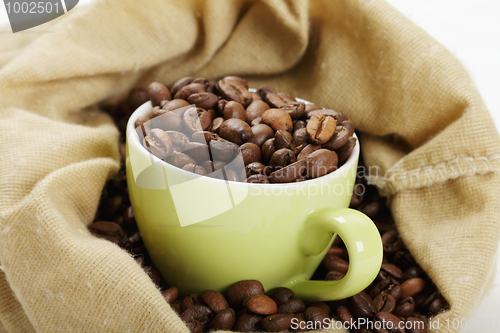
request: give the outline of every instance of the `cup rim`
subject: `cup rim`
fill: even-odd
[[[147,151],[139,141],[139,136],[134,127],[135,122],[138,117],[147,115],[153,107],[152,106],[151,101],[147,101],[136,109],[130,116],[126,128],[126,144],[131,144],[144,156],[149,159],[152,157],[155,163],[160,163],[165,168],[174,172],[179,172],[185,176],[195,179],[202,177],[208,181],[222,182],[225,183],[229,181],[195,174],[172,165],[160,159]],[[341,171],[351,168],[358,160],[360,149],[359,140],[355,132],[352,136],[356,138],[356,143],[354,148],[346,162],[341,167],[326,175],[313,179],[300,182],[282,183],[273,183],[265,184],[257,183],[235,182],[231,181],[231,186],[239,186],[235,184],[245,184],[241,186],[256,186],[260,187],[264,186],[269,187],[295,187],[314,185],[315,183],[328,181],[343,174]],[[297,101],[307,104],[312,104],[314,103],[296,97]],[[250,87],[249,92],[256,92],[257,90]]]

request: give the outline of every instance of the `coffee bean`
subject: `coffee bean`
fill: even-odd
[[[211,131],[215,133],[218,133],[220,127],[224,121],[224,118],[220,117],[218,117],[213,120],[211,125],[209,129]]]
[[[246,120],[246,112],[244,107],[238,102],[234,101],[230,101],[220,100],[218,106],[219,104],[219,109],[225,120],[233,118],[236,118],[241,120],[244,121]]]
[[[272,156],[276,151],[275,143],[275,139],[274,137],[265,141],[262,146],[261,149],[263,163],[267,164],[270,160]]]
[[[252,136],[249,141],[255,144],[260,148],[264,143],[266,141],[269,139],[274,137],[274,132],[271,127],[265,124],[258,124],[260,125],[253,126],[251,127],[253,135]]]
[[[236,315],[234,310],[230,308],[222,310],[216,314],[214,318],[211,322],[209,326],[209,330],[219,331],[220,330],[226,331],[231,329],[234,325],[236,320]]]
[[[173,286],[175,287],[172,287],[162,291],[161,293],[165,300],[168,304],[172,304],[176,301],[179,294],[177,287]]]
[[[339,165],[343,165],[347,160],[353,151],[357,141],[357,139],[353,137],[350,137],[347,142],[347,143],[343,145],[343,146],[336,150],[337,156],[338,154]]]
[[[223,295],[219,292],[212,290],[204,290],[200,295],[203,300],[206,304],[206,305],[210,307],[214,313],[218,313],[223,310],[225,310],[229,308],[229,306],[226,300]]]
[[[292,182],[299,178],[303,174],[305,173],[306,168],[306,164],[305,160],[301,160],[288,165],[273,172],[269,177],[269,181],[272,183],[287,183]]]
[[[396,250],[396,254],[395,252],[393,259],[394,264],[401,268],[403,270],[407,269],[412,266],[416,265],[416,261],[415,260],[411,255],[411,254],[406,251],[402,251]],[[404,245],[402,241],[398,236],[396,231],[396,236],[393,235],[393,234],[389,237],[395,239],[397,244],[396,243],[394,247],[398,248],[399,247],[404,248]],[[389,248],[384,247],[384,252],[388,252],[389,254],[388,250],[394,250]],[[390,241],[386,239],[386,246],[388,246],[393,247],[389,245]],[[382,234],[383,240],[384,238]],[[386,237],[387,239],[387,234]]]
[[[224,99],[229,100],[235,101],[243,105],[243,107],[247,107],[251,103],[253,99],[252,95],[244,85],[242,85],[239,81],[223,79],[218,81],[218,88],[219,92]]]
[[[301,129],[297,129],[293,134],[293,141],[295,144],[295,146],[299,146],[303,145],[305,147],[308,143],[308,139],[307,132],[305,128],[299,128]]]
[[[295,315],[296,320],[291,323],[298,328],[294,329],[294,332],[307,332],[308,330],[307,325],[307,321],[306,323],[305,318],[304,313],[299,313]],[[294,323],[295,321],[295,325]]]
[[[261,321],[265,316],[255,314],[250,312],[245,312],[239,315],[234,326],[234,331],[241,332],[257,332],[262,330]]]
[[[337,271],[341,273],[346,274],[348,270],[349,266],[349,263],[343,259],[337,256],[333,255],[328,255],[324,257],[323,263],[325,267],[328,271]]]
[[[317,114],[312,117],[307,124],[306,129],[308,137],[311,142],[315,144],[321,145],[327,143],[333,136],[335,132],[336,128],[336,120],[332,117],[321,114]],[[333,150],[333,149],[329,147],[327,148]]]
[[[436,315],[441,312],[448,308],[448,304],[444,298],[440,297],[439,297],[432,302],[429,307],[429,311],[433,314]]]
[[[405,333],[404,324],[400,324],[401,320],[393,314],[386,312],[380,312],[375,315],[374,320],[381,323],[385,323],[382,325],[375,325],[375,327],[381,327],[374,330],[378,333],[388,333],[386,332],[395,333]],[[389,330],[384,329],[388,328]]]
[[[401,285],[401,296],[402,298],[406,298],[412,296],[414,296],[423,291],[426,286],[426,281],[420,278],[413,278],[403,282]]]
[[[264,329],[270,332],[279,332],[289,329],[292,324],[292,320],[295,316],[292,314],[274,314],[272,315],[267,317],[261,320],[261,324]]]
[[[197,83],[193,83],[186,85],[181,88],[175,93],[174,98],[177,99],[182,99],[187,100],[188,97],[192,94],[200,93],[202,92],[206,92],[205,86],[201,84]]]
[[[325,279],[325,280],[334,281],[341,280],[343,277],[344,279],[345,274],[337,271],[329,271],[326,276]]]
[[[149,134],[144,138],[143,146],[152,154],[161,159],[163,159],[169,156],[173,153],[173,147],[171,139],[167,133],[160,129],[153,128]]]
[[[229,141],[227,141],[221,138],[217,138],[212,140],[211,140],[209,144],[213,159],[222,161],[227,162],[231,161],[236,155],[239,149],[237,145]]]
[[[190,105],[188,102],[182,99],[174,99],[163,105],[162,110],[168,111],[172,111],[181,109],[187,107],[191,106]],[[183,114],[176,113],[180,116]]]
[[[166,162],[175,166],[181,168],[185,165],[191,163],[196,164],[196,161],[188,155],[183,153],[178,152],[174,152],[171,156],[166,159]]]
[[[246,164],[245,170],[247,178],[248,177],[252,175],[260,174],[268,176],[272,173],[271,172],[268,167],[267,167],[261,163],[257,162],[254,162],[247,165]]]
[[[289,114],[292,119],[298,119],[304,115],[305,111],[305,104],[302,102],[290,102],[286,104],[285,104],[280,107],[279,108],[283,110]]]
[[[179,300],[175,301],[172,305],[171,303],[171,308],[180,316],[182,312],[181,307],[181,302],[182,301]]]
[[[298,160],[306,159],[309,155],[318,150],[322,148],[321,147],[320,145],[310,144],[306,146],[305,146],[298,155],[297,157],[297,161]]]
[[[207,92],[203,92],[199,93],[191,94],[187,99],[188,104],[194,104],[196,107],[201,108],[207,110],[211,109],[215,109],[215,107],[217,104],[219,100],[218,96],[212,93]]]
[[[192,142],[188,142],[190,143],[186,144],[184,153],[188,155],[196,161],[200,163],[202,163],[202,162],[210,159],[209,147],[206,143]]]
[[[180,132],[174,131],[166,131],[170,138],[174,147],[181,151],[183,151],[184,150],[186,145],[190,142],[189,138],[184,134]]]
[[[196,305],[189,308],[182,313],[180,317],[186,324],[191,333],[200,333],[205,331],[207,327],[213,316],[213,312],[209,307],[202,305]]]
[[[270,107],[275,108],[279,108],[289,103],[295,102],[295,101],[294,97],[293,99],[289,98],[289,96],[277,93],[276,93],[271,92],[266,94],[265,99],[265,100]]]
[[[154,284],[158,286],[160,285],[161,277],[160,273],[156,269],[156,268],[149,266],[145,266],[144,265],[143,270],[150,278]]]
[[[245,281],[240,281],[234,284],[227,290],[225,294],[226,298],[230,305],[238,305],[242,303],[244,299],[250,296],[255,295],[264,295],[264,289],[262,285],[259,281],[253,280],[243,280]]]
[[[237,76],[227,76],[222,79],[236,81],[242,85],[247,89],[249,88],[247,80]]]
[[[269,105],[263,101],[261,100],[255,100],[255,97],[251,104],[250,103],[246,109],[246,119],[245,119],[247,123],[250,123],[255,119],[261,116],[266,110],[270,109]]]
[[[261,150],[256,144],[248,142],[240,146],[240,150],[242,155],[245,166],[251,163],[258,162],[261,160]]]
[[[340,125],[343,120],[342,116],[343,117],[342,113],[334,110],[328,109],[320,108],[315,110],[309,111],[306,110],[306,114],[308,119],[310,119],[314,116],[320,114],[327,116],[333,117],[336,121],[337,125]]]
[[[266,95],[269,93],[276,93],[276,92],[273,88],[266,86],[262,86],[257,90],[257,94],[264,100],[266,99]]]
[[[145,116],[141,116],[136,119],[134,126],[136,129],[136,130],[140,129],[140,133],[139,131],[138,133],[140,137],[142,133],[142,135],[143,137],[147,135],[150,131],[151,129],[149,121],[150,120],[149,117]]]
[[[321,329],[324,325],[325,322],[328,317],[327,313],[324,312],[324,310],[318,307],[309,307],[305,310],[304,315],[306,322],[312,322],[315,329]]]
[[[268,125],[276,131],[278,130],[282,130],[286,131],[291,132],[293,128],[293,123],[290,115],[283,110],[274,108],[264,111],[261,117],[262,122]]]
[[[335,129],[334,133],[331,137],[327,142],[322,144],[322,147],[328,149],[332,150],[336,150],[345,145],[348,141],[350,137],[348,131],[345,127],[341,126],[337,126]]]
[[[176,94],[179,89],[193,82],[194,78],[189,76],[188,77],[184,77],[176,81],[173,85],[171,89],[171,94],[174,95]]]
[[[395,299],[392,295],[388,294],[378,294],[373,300],[374,304],[376,308],[379,312],[388,312],[392,313],[395,309],[397,304]]]
[[[159,106],[162,101],[167,100],[165,101],[170,101],[171,99],[171,94],[168,88],[164,85],[158,82],[152,82],[148,87],[147,92],[148,96],[151,101],[153,106]]]
[[[268,292],[268,296],[272,298],[276,303],[279,307],[280,306],[291,300],[294,295],[294,293],[291,289],[284,287],[278,287]]]
[[[126,235],[124,231],[121,226],[116,223],[107,221],[98,221],[91,224],[88,228],[91,233],[98,238],[105,239],[119,245],[124,243],[126,239]]]
[[[206,144],[210,142],[213,138],[214,139],[218,138],[218,135],[209,131],[200,131],[193,133],[191,137],[191,141],[194,142]]]
[[[270,183],[268,178],[264,175],[260,174],[257,174],[246,177],[248,178],[244,181],[247,183],[253,183],[268,184]]]
[[[392,253],[396,252],[400,250],[405,246],[399,236],[398,232],[396,230],[392,230],[383,234],[381,238],[382,240],[383,245],[383,249],[385,253]]]
[[[336,313],[340,320],[344,325],[344,327],[349,328],[356,322],[356,319],[349,310],[346,306],[340,306],[336,308]]]
[[[192,294],[187,296],[182,299],[181,308],[183,312],[192,307],[196,305],[205,305],[202,303],[204,303],[199,294],[194,293]]]
[[[285,148],[281,148],[283,149],[276,150],[272,155],[269,162],[269,165],[272,170],[277,170],[295,162],[296,162],[296,158],[294,153],[292,150]]]
[[[305,160],[306,162],[307,174],[308,178],[317,178],[329,173],[337,168],[338,159],[336,153],[332,151],[325,149],[320,149],[310,154]]]
[[[305,121],[301,120],[298,120],[294,121],[293,133],[294,132],[300,129],[305,129],[307,125],[307,123]]]
[[[310,112],[323,109],[322,107],[314,104],[306,104],[305,107],[305,113],[308,119],[309,118],[313,115],[309,116],[309,114]]]
[[[377,310],[371,298],[363,291],[353,296],[349,300],[350,308],[353,314],[359,318],[370,318],[374,316],[377,312]]]
[[[127,98],[129,107],[131,111],[135,110],[143,104],[149,101],[149,97],[147,91],[143,89],[139,88],[135,88],[130,91],[130,92]]]
[[[188,171],[202,176],[206,176],[207,174],[207,172],[202,166],[194,164],[195,163],[190,163],[183,166],[182,169]]]
[[[374,285],[370,292],[370,297],[375,297],[381,293],[388,294],[390,294],[396,299],[394,300],[398,301],[401,295],[401,287],[397,281],[395,281],[391,278],[389,277],[379,282]]]
[[[265,295],[259,295],[255,295],[249,296],[243,300],[242,305],[250,311],[257,314],[265,315],[269,315],[277,313],[278,309],[276,303],[269,297]]]
[[[211,124],[212,121],[210,115],[204,110],[200,108],[191,107],[185,111],[182,117],[183,121],[183,127],[187,132],[187,133],[191,134],[198,131],[206,131]]]
[[[243,143],[249,141],[253,134],[251,127],[247,123],[240,119],[233,118],[224,121],[220,127],[219,131],[219,135],[223,138],[239,145],[243,144]]]
[[[214,161],[209,160],[202,162],[200,165],[206,169],[208,173],[209,173],[213,172],[222,168],[227,165],[226,164],[226,163],[222,161],[218,161],[216,160]]]
[[[161,129],[165,131],[179,131],[182,127],[182,120],[180,116],[173,112],[170,112],[165,110],[159,109],[152,118],[150,114],[151,121],[150,119],[150,126],[153,128],[157,128]]]
[[[415,302],[413,298],[412,297],[409,297],[402,299],[398,304],[394,312],[394,314],[398,317],[405,317],[405,318],[409,316],[414,312],[415,308]]]
[[[423,270],[418,266],[413,266],[406,270],[403,275],[403,280],[407,280],[413,278],[421,277],[423,273]]]
[[[286,131],[281,130],[277,130],[275,134],[275,145],[276,149],[280,149],[285,148],[292,150],[296,149],[295,148],[295,145],[292,134]]]
[[[392,277],[398,280],[402,280],[403,276],[403,273],[401,269],[392,264],[382,264],[381,267],[380,271],[377,277],[378,280],[382,280],[388,277]]]
[[[261,117],[258,117],[253,120],[252,121],[250,125],[253,127],[254,126],[258,125],[262,123],[262,121]]]

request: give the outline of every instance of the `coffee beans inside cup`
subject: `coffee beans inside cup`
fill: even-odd
[[[292,290],[281,287],[266,291],[258,280],[238,281],[223,292],[205,290],[199,294],[179,295],[179,291],[162,277],[151,261],[138,230],[128,195],[125,168],[125,129],[126,121],[132,112],[149,98],[144,90],[135,89],[130,92],[129,97],[118,105],[108,105],[104,108],[112,115],[121,132],[120,152],[122,163],[119,173],[107,183],[102,193],[98,211],[88,230],[95,236],[118,245],[134,257],[137,263],[159,288],[165,300],[193,333],[199,333],[211,330],[230,330],[239,332],[278,331],[293,331],[300,332],[321,328],[332,319],[340,322],[354,332],[385,332],[390,330],[373,329],[367,325],[358,325],[361,319],[374,323],[391,322],[395,326],[401,322],[413,328],[391,332],[426,333],[429,318],[447,309],[449,304],[412,256],[399,235],[390,211],[385,204],[385,199],[379,196],[375,187],[366,184],[361,157],[350,207],[366,214],[373,220],[382,237],[384,254],[383,264],[375,281],[363,291],[347,299],[329,302],[306,302],[295,297]],[[316,280],[339,280],[344,277],[349,267],[348,253],[340,238],[336,239],[312,278]],[[270,168],[258,162],[250,162],[245,169],[245,178],[253,177],[257,183],[262,178],[269,179],[272,173]],[[168,132],[173,146],[184,146],[201,141],[201,137],[210,139],[212,132],[197,135],[194,140],[187,140],[185,134]],[[194,163],[193,172],[199,164],[192,157],[174,151],[171,156],[185,162],[183,166]],[[205,170],[212,168],[219,169],[226,164],[221,158],[201,163]],[[201,79],[183,79],[184,81],[174,85],[170,94],[175,94],[185,82],[205,82]],[[274,103],[278,103],[289,96],[276,94],[269,98]],[[293,124],[295,133],[305,125],[306,121],[298,121]],[[309,155],[322,149],[312,146],[306,150],[300,152]],[[284,134],[280,140],[286,148],[288,135]],[[207,85],[207,90],[215,91],[215,85]],[[274,135],[265,140],[274,139],[277,131],[272,130]],[[215,141],[222,146],[227,141]],[[180,102],[176,106],[187,106]],[[224,149],[220,148],[220,157]]]
[[[175,82],[170,89],[159,82],[152,82],[145,91],[134,90],[129,104],[135,106],[141,102],[151,101],[153,108],[147,116],[139,117],[134,124],[145,149],[162,160],[177,167],[196,174],[215,178],[252,183],[286,183],[309,180],[323,176],[335,170],[345,163],[355,146],[354,123],[341,112],[298,101],[293,95],[276,91],[270,87],[264,86],[253,93],[249,91],[247,80],[234,76],[226,76],[216,83],[203,78],[184,77]],[[260,168],[268,167],[269,173],[252,174],[248,169],[250,164],[254,170],[258,163]]]

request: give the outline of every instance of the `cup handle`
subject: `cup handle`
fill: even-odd
[[[376,277],[380,269],[383,256],[383,249],[380,235],[372,220],[359,211],[347,208],[334,209],[328,208],[313,212],[307,217],[302,242],[302,251],[307,255],[315,256],[323,252],[332,241],[332,237],[336,234],[341,237],[348,251],[349,257],[349,270],[343,279],[335,281],[314,281],[306,280],[290,282],[287,286],[294,291],[296,297],[310,301],[328,301],[346,298],[358,293],[367,287]]]

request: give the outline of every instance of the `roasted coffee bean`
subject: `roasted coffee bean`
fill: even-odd
[[[401,286],[395,281],[391,278],[388,278],[381,281],[374,285],[370,292],[370,297],[375,297],[381,293],[387,294],[391,294],[395,299],[397,302],[401,296]]]
[[[180,317],[186,324],[191,333],[201,333],[206,331],[207,327],[213,316],[213,312],[209,307],[202,305],[196,305],[191,307],[182,313]]]
[[[165,113],[166,111],[161,109],[159,106],[156,106],[152,108],[148,114],[148,117],[150,120],[160,115]],[[150,126],[153,128],[156,126]]]
[[[332,117],[321,114],[317,114],[312,117],[307,124],[306,129],[308,138],[312,143],[320,145],[327,143],[333,136],[336,130],[336,120]],[[335,150],[329,147],[328,147],[328,149]]]
[[[176,94],[179,89],[193,82],[194,79],[195,78],[187,76],[189,77],[184,77],[180,79],[174,83],[171,89],[171,94],[174,95]]]
[[[269,165],[272,170],[277,170],[295,162],[296,162],[296,158],[294,153],[292,150],[285,148],[281,148],[283,149],[276,150],[272,155],[269,162]]]
[[[218,133],[220,127],[224,121],[224,118],[220,117],[218,117],[213,120],[211,125],[209,129],[211,132]]]
[[[386,332],[395,333],[405,333],[404,325],[399,318],[392,314],[387,312],[380,312],[375,315],[374,320],[381,323],[385,323],[382,325],[373,325],[376,327],[381,327],[374,330],[378,333],[388,333]]]
[[[268,184],[270,183],[268,178],[265,176],[261,174],[257,174],[246,177],[248,178],[244,181],[247,183],[253,183]]]
[[[342,116],[341,112],[329,109],[320,108],[315,110],[310,111],[306,111],[307,118],[310,119],[314,116],[320,114],[327,116],[333,117],[336,121],[336,124],[339,125],[342,123]]]
[[[392,277],[400,281],[403,277],[403,273],[401,269],[392,264],[382,264],[379,273],[377,277],[378,280],[382,280],[388,278],[388,277]]]
[[[196,161],[188,155],[183,153],[178,152],[174,152],[171,156],[166,159],[166,162],[171,164],[177,167],[181,168],[185,165],[189,163],[193,163],[196,164]]]
[[[315,302],[308,304],[308,307],[316,307],[322,309],[323,312],[329,317],[331,313],[331,308],[324,302]]]
[[[307,125],[307,123],[305,121],[301,120],[296,120],[298,121],[294,121],[294,125],[293,130],[294,132],[300,129],[305,129]]]
[[[209,147],[206,143],[192,142],[188,142],[190,143],[186,144],[184,153],[188,155],[196,161],[200,163],[210,159]]]
[[[270,109],[269,105],[263,101],[261,100],[256,100],[254,99],[248,106],[246,109],[246,119],[245,119],[247,123],[250,123],[255,119],[261,116],[266,110]]]
[[[183,166],[182,169],[188,171],[202,176],[206,176],[207,174],[207,172],[202,166],[194,164],[195,163],[190,163]]]
[[[253,99],[253,101],[258,100],[262,100],[261,96],[257,93],[252,93]]]
[[[179,300],[175,301],[172,305],[171,303],[171,308],[180,316],[182,312],[181,307],[181,302],[182,301]]]
[[[403,282],[401,285],[401,296],[402,298],[406,298],[412,296],[414,296],[423,291],[426,286],[426,281],[420,278],[413,278]]]
[[[301,145],[305,147],[308,143],[308,139],[307,132],[305,128],[300,128],[293,133],[293,141],[295,144],[295,146],[301,146]]]
[[[221,311],[229,308],[229,306],[226,300],[223,295],[219,292],[212,290],[204,290],[200,295],[203,300],[206,304],[206,305],[210,307],[214,313],[218,313]]]
[[[101,211],[103,216],[106,217],[110,217],[115,215],[116,213],[120,208],[123,202],[123,197],[122,197],[118,195],[113,195],[115,196],[110,197],[107,199],[105,201]]]
[[[408,317],[406,320],[406,333],[425,333],[427,332],[426,328],[426,324],[425,321],[418,318],[412,317]]]
[[[337,271],[342,273],[345,274],[347,273],[349,267],[349,263],[343,259],[335,255],[328,255],[324,257],[323,263],[325,267],[328,271]]]
[[[332,151],[325,149],[319,149],[308,156],[305,160],[306,161],[307,175],[308,178],[317,178],[329,173],[337,168],[338,159],[336,153]]]
[[[152,154],[161,159],[163,159],[169,156],[173,153],[173,147],[171,139],[167,133],[160,129],[153,128],[149,134],[144,138],[143,146]]]
[[[260,295],[255,295],[249,296],[245,298],[242,304],[245,308],[254,313],[262,315],[269,315],[277,313],[278,309],[276,304],[269,296],[258,294]]]
[[[432,302],[429,307],[429,311],[433,314],[436,315],[446,309],[447,309],[448,305],[448,304],[444,298],[440,297],[439,297]]]
[[[301,160],[296,162],[295,162],[278,169],[270,174],[269,179],[270,183],[287,183],[292,182],[299,178],[303,174],[305,173],[306,167],[306,160]]]
[[[257,332],[262,330],[261,321],[265,316],[255,314],[250,312],[245,312],[239,315],[234,326],[234,331],[241,332]]]
[[[276,149],[280,149],[285,148],[292,150],[296,149],[295,148],[295,145],[292,134],[286,131],[281,130],[277,130],[275,134],[275,145]]]
[[[295,101],[296,101],[296,99],[294,95],[290,93],[284,92],[277,92],[278,95],[292,102]]]
[[[222,97],[227,100],[235,101],[243,105],[243,107],[247,107],[252,101],[253,97],[246,87],[239,82],[234,80],[229,80],[223,79],[218,81],[218,90]]]
[[[340,280],[345,277],[345,273],[343,273],[336,271],[329,271],[326,276],[325,279],[326,280],[333,281]]]
[[[297,157],[297,161],[298,160],[306,159],[309,155],[318,150],[322,148],[321,147],[320,145],[310,144],[306,146],[305,146],[298,155]]]
[[[279,108],[283,110],[289,114],[292,119],[298,119],[304,115],[305,111],[305,103],[301,102],[291,102],[279,107]]]
[[[292,320],[295,316],[292,314],[273,314],[261,320],[261,324],[263,328],[267,331],[272,332],[279,332],[287,330],[292,324]]]
[[[244,107],[240,103],[235,101],[230,101],[222,100],[218,102],[218,107],[225,120],[233,118],[235,118],[239,119],[243,121],[246,121],[246,112]]]
[[[240,281],[234,284],[227,290],[225,294],[226,298],[230,305],[238,305],[242,303],[244,299],[250,296],[255,295],[264,295],[264,289],[262,285],[259,281],[255,280],[243,280],[245,281]]]
[[[180,116],[173,112],[170,112],[165,110],[159,109],[153,118],[150,114],[151,121],[150,119],[150,126],[153,128],[157,128],[161,129],[165,131],[179,131],[182,127],[182,120]]]
[[[404,272],[403,277],[402,281],[403,280],[406,280],[414,278],[421,277],[423,274],[423,269],[418,266],[414,266],[409,268]]]
[[[166,131],[170,138],[174,147],[180,149],[180,152],[184,150],[186,145],[190,142],[189,138],[184,134],[180,132],[174,131]]]
[[[209,173],[213,172],[222,168],[227,165],[226,164],[226,163],[222,161],[218,161],[216,160],[214,161],[209,160],[202,162],[200,165],[206,169],[208,173]]]
[[[139,136],[142,134],[143,137],[147,135],[150,131],[151,129],[149,121],[150,120],[149,117],[145,116],[141,116],[136,119],[134,126],[137,129],[141,128],[141,132],[138,132]]]
[[[240,145],[250,140],[253,134],[251,127],[247,123],[240,119],[233,118],[231,119],[225,120],[222,124],[219,129],[219,135],[223,138],[239,145]]]
[[[252,175],[261,174],[267,176],[269,176],[271,173],[270,169],[261,163],[257,162],[255,162],[248,164],[245,168],[246,176],[249,177]]]
[[[162,101],[170,101],[172,96],[168,88],[164,85],[158,82],[152,82],[148,87],[147,92],[149,99],[150,99],[153,106],[159,106]]]
[[[295,101],[294,97],[293,99],[289,98],[289,96],[271,92],[271,93],[266,94],[265,99],[265,100],[270,107],[275,108],[279,108],[289,103],[295,102]]]
[[[191,142],[194,142],[206,144],[210,142],[212,139],[216,139],[218,136],[218,135],[209,131],[200,131],[193,133],[191,137]]]
[[[367,204],[362,206],[359,210],[366,215],[372,219],[374,219],[378,217],[381,213],[384,207],[384,205],[382,201],[381,200],[380,196],[376,195],[372,198],[372,199],[370,203]]]
[[[212,120],[208,112],[200,108],[193,107],[188,109],[184,112],[182,117],[183,121],[183,127],[187,132],[187,133],[191,134],[198,131],[206,131],[211,124]]]
[[[307,328],[307,323],[305,320],[305,318],[304,313],[299,313],[294,315],[296,319],[292,321],[292,324],[297,328],[292,331],[296,332],[306,332],[310,329]]]
[[[340,148],[336,150],[337,155],[338,157],[338,161],[339,165],[343,165],[347,160],[353,151],[357,141],[357,139],[353,137],[350,137],[347,142],[346,144],[345,144]]]
[[[278,306],[280,306],[284,304],[293,298],[294,294],[294,293],[291,289],[284,287],[280,287],[273,289],[267,293],[269,297],[270,297],[275,301]]]
[[[349,310],[346,306],[340,306],[336,308],[336,313],[340,320],[344,325],[344,327],[349,328],[356,322],[356,319]]]
[[[405,317],[405,318],[409,316],[414,312],[415,308],[415,302],[413,298],[412,297],[409,297],[402,299],[398,304],[394,312],[394,314],[398,317]]]
[[[261,150],[256,144],[248,142],[240,146],[240,150],[242,155],[245,166],[251,163],[258,162],[261,160]]]
[[[416,265],[416,261],[415,260],[411,255],[411,254],[406,251],[397,251],[394,255],[393,259],[393,263],[399,267],[403,270],[407,269],[412,266]],[[404,248],[404,244],[402,242],[399,237],[394,237],[397,241],[399,239],[399,241],[394,242],[400,244],[394,244],[398,246],[397,247],[401,246],[401,248]],[[384,248],[384,252],[388,252],[389,248]],[[387,243],[389,243],[387,239],[386,240],[386,246],[390,244]],[[393,237],[394,236],[392,234],[391,237]]]
[[[186,85],[181,88],[175,93],[174,98],[177,99],[182,99],[187,100],[188,97],[193,94],[204,92],[206,92],[205,86],[201,84],[197,83],[192,83],[187,85]]]
[[[350,137],[354,134],[355,128],[355,126],[352,120],[346,120],[344,121],[340,124],[348,130],[348,136]]]
[[[268,125],[276,131],[278,130],[282,130],[286,131],[291,132],[293,128],[293,123],[290,115],[283,110],[279,109],[269,109],[264,112],[261,116],[262,122]]]
[[[183,312],[192,307],[196,305],[204,305],[203,302],[203,301],[199,295],[199,294],[194,293],[192,294],[187,296],[182,299],[181,308]]]
[[[392,230],[383,234],[381,238],[382,240],[383,245],[383,249],[385,253],[392,253],[396,252],[400,250],[404,247],[404,245],[397,231],[396,230]]]
[[[144,263],[144,257],[142,256],[137,256],[139,257],[135,257],[134,259],[139,266],[141,266],[141,268],[143,267]]]
[[[318,307],[309,307],[305,310],[304,315],[306,322],[312,322],[315,329],[321,329],[323,326],[328,316],[324,311],[324,310]]]
[[[309,118],[313,115],[309,116],[309,114],[310,112],[323,109],[322,107],[314,104],[306,104],[305,107],[305,113],[308,119]]]
[[[214,160],[218,160],[228,162],[234,159],[239,149],[237,145],[229,141],[227,141],[221,138],[217,138],[212,140],[211,140],[209,144],[211,153]]]
[[[344,254],[346,250],[337,246],[333,245],[328,249],[327,254],[328,255],[334,255],[338,257],[342,257]]]
[[[345,127],[341,126],[337,126],[335,130],[333,135],[331,137],[327,142],[322,144],[322,147],[328,149],[332,150],[336,150],[345,145],[348,141],[350,137],[348,131]]]
[[[211,322],[209,326],[209,330],[219,331],[220,330],[226,331],[231,329],[234,325],[236,320],[236,314],[234,310],[230,308],[229,308],[222,310],[216,314],[214,318]]]
[[[197,107],[200,108],[207,110],[211,109],[215,109],[216,106],[219,100],[218,96],[212,93],[206,92],[203,92],[199,93],[191,94],[187,99],[188,104],[193,104]]]
[[[388,294],[380,294],[375,297],[373,301],[376,308],[379,312],[388,312],[392,313],[396,308],[397,303],[395,299],[392,295]]]
[[[370,296],[363,291],[353,296],[349,300],[349,307],[354,315],[360,318],[370,318],[374,316],[377,312],[377,310]]]
[[[154,284],[158,286],[160,285],[161,277],[160,273],[156,269],[156,268],[149,266],[145,266],[144,265],[143,270],[150,278]]]
[[[272,156],[276,151],[275,143],[275,139],[274,137],[265,141],[262,146],[261,149],[262,156],[263,162],[267,164],[270,160]]]
[[[252,136],[249,141],[255,144],[260,148],[264,143],[266,141],[269,139],[274,137],[274,132],[271,127],[265,124],[258,124],[260,125],[253,126],[251,127],[253,135]]]
[[[266,95],[269,93],[276,93],[276,92],[273,88],[266,86],[261,86],[257,91],[257,95],[258,93],[264,101],[266,99]]]
[[[119,245],[124,243],[126,239],[126,234],[122,227],[116,223],[107,221],[98,221],[91,224],[88,228],[91,233],[98,238],[105,239]]]
[[[247,89],[249,89],[248,83],[246,79],[236,76],[228,76],[224,77],[225,80],[229,80],[236,81],[242,85]]]
[[[262,123],[262,121],[261,117],[258,117],[253,120],[252,121],[250,125],[253,127],[254,126],[258,125]]]
[[[189,107],[190,105],[188,102],[182,99],[174,99],[164,104],[164,106],[162,108],[163,110],[170,111],[178,110],[186,107]],[[176,113],[180,116],[183,114]],[[184,109],[182,110],[185,111]]]
[[[173,286],[175,287],[172,287],[162,291],[162,295],[168,304],[172,304],[176,301],[179,294],[177,287]]]
[[[143,104],[150,100],[147,91],[143,89],[139,88],[135,88],[130,91],[130,92],[127,98],[129,107],[131,111],[135,110]]]

